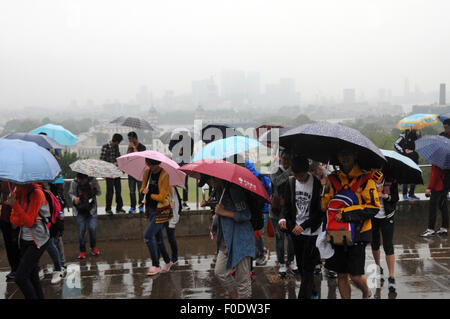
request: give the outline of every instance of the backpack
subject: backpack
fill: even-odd
[[[356,238],[360,231],[361,225],[357,223],[341,222],[336,221],[335,217],[340,210],[347,207],[360,204],[357,196],[355,192],[370,179],[372,178],[372,174],[370,173],[362,174],[354,181],[352,185],[343,185],[336,174],[330,174],[328,178],[335,190],[335,195],[329,202],[327,210],[327,216],[328,220],[327,225],[327,240],[331,243],[337,245],[351,246],[355,242]]]
[[[89,213],[94,207],[96,203],[96,197],[92,188],[89,182],[88,184],[81,188],[79,184],[77,186],[77,195],[80,199],[79,204],[75,205],[79,213]],[[83,190],[87,190],[87,192],[84,192],[80,189],[83,188]]]
[[[34,189],[40,189],[44,194],[45,198],[49,205],[50,217],[42,216],[39,211],[39,214],[50,233],[50,237],[57,237],[62,236],[64,229],[64,215],[59,201],[57,197],[50,191],[39,186]],[[28,196],[31,196],[31,191],[30,193]]]
[[[249,209],[251,213],[251,217],[250,221],[254,230],[260,230],[264,228],[264,217],[263,213],[264,207],[266,200],[260,196],[254,193],[244,189],[245,196]]]

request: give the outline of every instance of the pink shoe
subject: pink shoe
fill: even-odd
[[[163,272],[169,272],[171,267],[172,267],[173,263],[171,260],[170,262],[166,264],[163,270]]]
[[[152,267],[147,273],[148,276],[150,276],[158,274],[161,272],[161,267]]]

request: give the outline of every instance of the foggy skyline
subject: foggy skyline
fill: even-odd
[[[344,88],[353,88],[358,92],[363,91],[366,96],[376,96],[380,89],[391,90],[393,95],[401,96],[404,92],[404,80],[408,79],[412,93],[416,85],[423,91],[437,91],[440,83],[450,83],[449,1],[442,0],[426,1],[368,1],[358,0],[324,1],[227,1],[199,0],[158,2],[142,1],[73,1],[65,0],[0,2],[0,107],[49,106],[67,106],[72,100],[83,101],[92,100],[99,104],[107,100],[127,101],[134,98],[139,88],[144,85],[157,97],[163,96],[166,90],[173,90],[177,94],[190,94],[192,81],[213,77],[219,87],[222,71],[240,70],[260,73],[260,92],[265,90],[266,85],[277,82],[282,78],[292,78],[303,102],[313,100],[319,94],[328,97],[340,97]]]

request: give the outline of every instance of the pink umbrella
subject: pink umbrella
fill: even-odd
[[[159,152],[155,151],[147,150],[148,151],[135,152],[128,154],[122,156],[117,159],[119,169],[130,175],[140,181],[142,181],[145,170],[149,167],[146,164],[145,159],[147,158],[161,162],[160,167],[166,171],[169,176],[169,182],[171,186],[180,186],[184,188],[186,174],[179,170],[179,165],[175,162],[166,156]]]

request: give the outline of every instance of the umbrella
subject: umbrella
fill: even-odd
[[[127,117],[121,116],[119,117],[109,123],[113,124],[122,123],[126,118]]]
[[[360,167],[364,169],[380,168],[387,162],[379,149],[366,137],[357,130],[341,125],[340,124],[320,123],[306,124],[288,131],[280,137],[280,146],[287,148],[291,148],[294,152],[300,153],[314,160],[324,163],[329,163],[335,165],[339,165],[337,158],[338,152],[343,149],[348,148],[352,149],[358,152],[358,163]]]
[[[51,124],[47,124],[43,126],[42,126],[31,131],[28,133],[35,134],[44,133],[51,138],[61,145],[66,146],[70,146],[74,144],[78,141],[78,138],[68,130],[63,127],[64,126]]]
[[[424,114],[420,113],[418,114],[414,114],[400,120],[395,127],[398,129],[403,130],[409,129],[420,130],[430,125],[431,125],[435,124],[439,122],[437,114]]]
[[[192,162],[194,162],[205,159],[222,159],[227,158],[240,153],[259,147],[263,145],[256,140],[247,137],[241,136],[234,136],[223,139],[214,141],[208,144],[204,147],[193,157]]]
[[[105,161],[94,159],[87,159],[83,160],[78,160],[68,166],[75,172],[84,174],[91,177],[115,178],[123,176],[123,173],[113,164]]]
[[[160,166],[166,171],[169,176],[169,182],[171,186],[180,186],[184,188],[185,182],[186,174],[179,170],[179,165],[175,162],[161,153],[156,151],[144,151],[140,152],[135,152],[128,154],[122,156],[117,159],[119,169],[120,169],[133,177],[141,182],[145,171],[148,167],[145,161],[146,158],[156,160],[161,162]]]
[[[221,160],[217,160],[213,161],[209,160],[203,160],[184,165],[179,169],[195,179],[200,179],[202,175],[208,175],[233,183],[262,197],[270,203],[270,198],[266,190],[263,185],[255,175],[248,169],[238,165]]]
[[[18,140],[0,139],[0,180],[9,181],[14,183],[21,184],[44,182],[50,182],[55,180],[61,171],[61,169],[58,163],[52,154],[47,150],[39,146],[33,142]]]
[[[123,126],[125,126],[137,129],[148,130],[153,130],[153,129],[149,123],[146,120],[138,118],[132,117],[127,117],[122,121],[116,122],[119,124]]]
[[[158,139],[164,144],[165,144],[169,145],[172,140],[180,140],[180,137],[188,136],[192,138],[193,134],[194,133],[190,130],[182,128],[178,128],[171,131],[167,131],[161,134]]]
[[[3,137],[3,138],[8,139],[16,139],[20,140],[33,142],[42,147],[46,149],[59,149],[63,148],[61,145],[51,138],[45,135],[40,134],[20,133],[12,133]]]
[[[448,119],[450,118],[450,112],[448,113],[444,113],[439,115],[438,118],[441,122],[443,122]]]
[[[380,150],[387,160],[387,164],[384,170],[386,172],[394,178],[401,184],[423,184],[422,171],[418,165],[411,159],[394,151],[381,149]]]
[[[437,166],[442,169],[450,169],[450,140],[443,136],[425,136],[415,141],[415,148],[416,152],[420,154],[426,161],[432,164]]]
[[[207,144],[219,139],[221,139],[233,136],[242,136],[242,134],[234,128],[226,124],[209,124],[202,129],[201,135],[202,137],[202,141]]]

